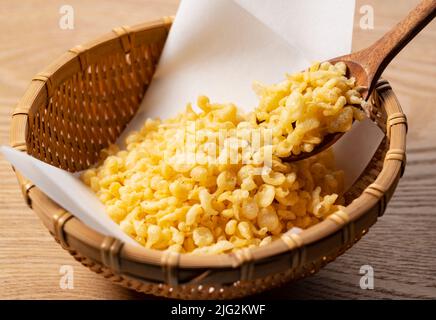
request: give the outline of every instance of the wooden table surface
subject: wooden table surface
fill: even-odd
[[[260,298],[341,299],[395,298],[436,298],[436,23],[434,20],[395,60],[388,68],[384,75],[391,83],[409,119],[408,150],[408,163],[406,172],[385,214],[362,240],[346,253],[314,276],[259,295]],[[70,48],[110,31],[115,26],[136,24],[153,18],[176,13],[178,0],[96,0],[92,1],[72,0],[67,2],[75,10],[75,27],[72,31],[59,28],[60,8],[66,2],[53,0],[40,1],[36,0],[1,0],[0,8],[0,144],[8,144],[11,112],[33,76],[55,58]],[[149,299],[153,298],[114,285],[80,265],[56,244],[36,216],[24,203],[13,173],[6,161],[0,157],[0,298],[5,299],[133,299]],[[417,4],[418,0],[357,0],[353,46],[355,50],[367,46],[388,30]],[[362,290],[359,285],[360,275],[359,270],[363,264],[374,267],[374,290]],[[359,27],[360,14],[358,8],[367,4],[374,8],[374,29],[364,30]],[[74,289],[62,290],[59,285],[60,276],[59,270],[62,265],[72,265],[74,272]]]

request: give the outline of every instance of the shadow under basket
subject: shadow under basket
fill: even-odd
[[[242,297],[275,287],[286,282],[311,275],[343,253],[362,237],[383,213],[404,170],[407,121],[388,82],[380,80],[367,112],[385,134],[385,138],[360,178],[345,195],[347,205],[344,211],[330,216],[325,220],[297,235],[285,233],[282,238],[264,247],[242,250],[229,254],[204,256],[170,253],[133,246],[94,231],[54,202],[32,183],[16,172],[25,199],[62,247],[85,266],[118,284],[144,293],[180,299],[224,299]],[[11,144],[15,149],[25,152],[45,162],[72,172],[88,168],[98,159],[100,150],[116,139],[135,114],[151,80],[172,23],[171,17],[132,27],[121,27],[95,41],[71,49],[54,62],[43,72],[34,77],[12,116]]]

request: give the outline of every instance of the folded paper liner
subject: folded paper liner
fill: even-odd
[[[245,113],[257,106],[257,98],[251,88],[253,80],[269,84],[283,81],[286,74],[306,69],[313,61],[324,61],[350,52],[355,2],[351,0],[277,0],[273,1],[255,0],[182,0],[152,82],[137,113],[117,141],[121,148],[126,136],[131,132],[139,129],[148,117],[165,119],[183,111],[187,102],[195,102],[198,96],[203,94],[209,96],[211,101],[220,103],[233,102]],[[90,227],[103,234],[112,236],[134,245],[140,245],[128,236],[106,215],[104,206],[90,189],[78,179],[80,173],[72,174],[8,147],[2,146],[1,151],[11,164],[52,199]],[[354,125],[352,130],[344,135],[333,147],[338,168],[345,170],[345,185],[348,189],[363,171],[373,156],[383,137],[381,130],[368,119]]]

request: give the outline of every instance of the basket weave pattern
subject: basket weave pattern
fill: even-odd
[[[151,43],[132,48],[127,54],[122,51],[103,56],[91,64],[86,63],[87,50],[79,46],[69,51],[79,57],[80,69],[55,87],[47,73],[40,74],[33,79],[46,83],[48,101],[48,105],[40,104],[29,116],[28,138],[27,142],[29,153],[33,156],[46,162],[66,170],[75,171],[86,169],[98,159],[100,150],[106,147],[117,138],[134,115],[142,99],[153,74],[164,43]]]
[[[346,194],[347,209],[340,214],[334,214],[324,221],[298,235],[287,234],[267,247],[243,250],[231,254],[202,257],[169,253],[130,246],[110,237],[95,232],[50,199],[29,181],[16,172],[25,199],[58,242],[85,266],[120,285],[142,292],[161,296],[185,299],[234,298],[253,294],[313,274],[345,251],[361,238],[383,213],[405,167],[405,142],[407,121],[392,90],[386,81],[380,81],[367,113],[387,135],[364,173]],[[100,151],[116,139],[135,114],[152,78],[172,21],[167,18],[138,26],[117,28],[110,34],[88,44],[70,50],[34,78],[13,114],[11,133],[11,146],[53,165],[71,171],[83,170],[96,162]]]

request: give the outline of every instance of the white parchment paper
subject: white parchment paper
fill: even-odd
[[[153,80],[137,114],[117,141],[121,146],[125,137],[133,130],[139,129],[148,117],[168,118],[184,110],[187,102],[195,102],[198,95],[203,94],[209,96],[215,102],[234,102],[244,111],[252,110],[257,105],[257,99],[251,88],[254,79],[268,84],[283,80],[285,74],[305,69],[313,60],[321,61],[350,52],[351,47],[354,6],[354,0],[270,0],[183,0],[168,38]],[[95,230],[133,244],[138,244],[125,234],[106,214],[103,206],[93,192],[74,175],[54,167],[8,147],[2,146],[1,151],[12,165],[51,198]],[[380,130],[369,119],[355,125],[334,147],[338,167],[345,170],[347,188],[358,178],[376,150],[383,136]]]

